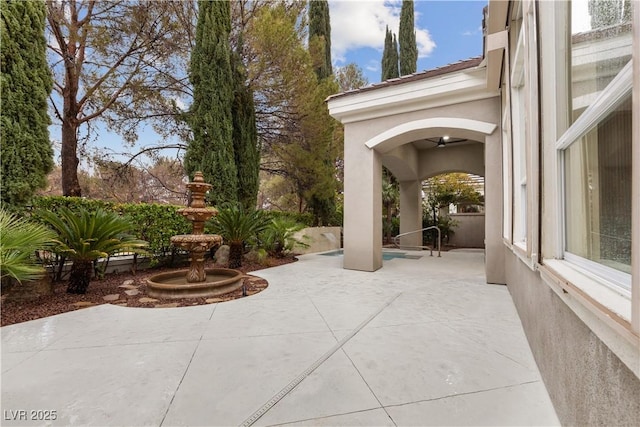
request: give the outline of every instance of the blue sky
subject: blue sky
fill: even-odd
[[[455,0],[419,0],[414,2],[415,23],[419,55],[417,71],[423,71],[482,54],[482,39],[481,28],[483,7],[487,4],[486,0],[459,1]],[[386,25],[397,35],[402,0],[329,0],[332,31],[332,54],[334,66],[338,67],[354,62],[363,70],[370,83],[380,82],[380,66]],[[98,138],[91,144],[99,149],[108,148],[114,152],[131,151],[144,147],[158,144],[161,140],[149,127],[140,129],[139,140],[135,148],[124,148],[121,136],[107,131],[101,122],[93,129],[99,132]],[[51,126],[51,138],[60,141],[60,126]],[[166,150],[163,155],[171,156],[175,155],[175,150]]]
[[[423,71],[482,54],[482,9],[488,2],[481,0],[466,1],[450,0],[419,0],[414,2],[415,23],[419,56],[417,71]],[[380,65],[386,25],[397,35],[402,0],[329,0],[332,31],[332,53],[334,65],[339,66],[354,62],[362,68],[370,83],[380,82]]]

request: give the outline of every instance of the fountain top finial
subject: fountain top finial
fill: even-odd
[[[206,192],[213,186],[211,184],[205,183],[203,175],[201,171],[195,172],[193,181],[185,185],[191,192],[191,202],[190,207],[197,208],[203,208],[206,206],[204,201]]]
[[[202,183],[206,182],[204,180],[203,174],[201,171],[197,171],[196,173],[195,171],[193,182]]]

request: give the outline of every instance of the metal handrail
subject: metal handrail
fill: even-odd
[[[438,233],[438,257],[441,257],[441,232],[438,226],[431,226],[422,229],[404,233],[402,233],[394,237],[394,244],[398,247],[400,247],[398,238],[404,236],[416,233],[421,233],[428,230],[432,229],[436,229]],[[423,249],[428,248],[430,249],[430,256],[433,256],[433,246],[405,246],[403,247],[415,248],[419,248]]]

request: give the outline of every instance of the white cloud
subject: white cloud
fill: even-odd
[[[400,11],[402,2],[398,0],[330,0],[331,37],[333,61],[339,63],[345,61],[346,52],[362,48],[373,48],[381,51],[384,47],[385,29],[387,25],[394,33],[398,33]],[[427,28],[416,28],[416,41],[420,57],[428,56],[436,46]]]
[[[472,36],[482,34],[482,27],[480,26],[475,30],[468,30],[461,33],[464,36]]]
[[[380,61],[378,60],[371,60],[366,64],[365,69],[371,72],[376,72],[380,71]]]

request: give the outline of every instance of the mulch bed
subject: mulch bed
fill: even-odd
[[[136,274],[126,273],[111,274],[100,280],[93,278],[85,295],[66,294],[67,282],[53,283],[53,294],[26,301],[20,301],[7,299],[7,295],[2,295],[1,316],[1,326],[9,325],[50,316],[83,308],[103,304],[112,304],[133,307],[153,308],[162,307],[181,307],[207,304],[227,301],[242,298],[242,289],[212,298],[195,298],[169,299],[153,298],[154,301],[146,302],[145,298],[150,298],[146,293],[146,280],[149,276],[165,271],[175,270],[177,268],[160,268],[140,271]],[[243,266],[239,270],[246,274],[244,282],[248,297],[258,293],[267,288],[268,284],[266,280],[246,273],[297,261],[293,256],[283,258],[268,258],[266,265],[243,261]],[[130,289],[119,287],[129,280],[133,280],[133,286],[137,286],[138,294],[130,296],[124,292]],[[117,301],[105,301],[104,296],[119,294]],[[212,264],[205,267],[213,267]]]

